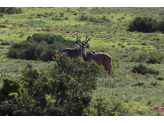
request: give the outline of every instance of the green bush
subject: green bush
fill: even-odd
[[[126,116],[129,112],[129,110],[122,105],[122,103],[115,100],[111,102],[113,103],[109,104],[111,103],[107,103],[100,98],[101,99],[98,99],[92,103],[91,101],[90,105],[85,109],[84,110],[84,111],[82,115],[87,116]]]
[[[105,17],[107,16],[104,16],[98,19],[99,24],[100,23],[104,23],[111,22],[108,18]]]
[[[77,59],[70,59],[66,56],[57,53],[54,57],[56,64],[51,68],[47,74],[38,71],[32,68],[32,64],[29,62],[22,72],[22,76],[17,83],[18,83],[19,87],[15,86],[15,83],[6,83],[9,82],[14,82],[9,79],[4,80],[4,84],[0,92],[2,101],[0,105],[0,115],[6,116],[7,115],[14,116],[12,115],[19,116],[30,116],[35,115],[33,116],[53,115],[72,116],[82,115],[85,108],[87,108],[92,97],[93,90],[96,89],[96,77],[102,77],[108,74],[103,68],[104,67],[99,66],[94,62],[85,62],[82,58],[78,57]],[[20,88],[21,85],[21,90]]]
[[[7,78],[2,81],[4,82],[2,88],[0,90],[0,100],[3,101],[5,101],[7,99],[11,99],[12,96],[10,95],[16,94],[17,96],[18,88],[19,90],[21,86],[19,82],[13,79],[9,79]],[[0,103],[1,105],[1,102]]]
[[[83,109],[87,107],[92,97],[93,90],[96,88],[96,78],[94,77],[102,77],[108,74],[107,73],[103,68],[103,67],[98,66],[95,62],[86,62],[80,57],[79,57],[75,59],[71,59],[66,56],[55,53],[57,54],[53,57],[57,64],[54,65],[48,73],[48,76],[53,79],[52,83],[54,92],[53,93],[53,98],[55,98],[56,102],[55,101],[56,107],[56,108],[50,107],[52,108],[48,108],[46,112],[49,114],[49,112],[53,112],[53,114],[58,115],[80,115],[83,113]]]
[[[98,18],[95,17],[91,15],[88,19],[90,22],[96,22],[94,23],[98,22]]]
[[[164,78],[159,76],[158,78],[157,76],[157,80],[164,80]]]
[[[49,34],[35,34],[31,36],[28,37],[27,40],[19,43],[15,43],[9,48],[8,55],[9,58],[17,58],[31,60],[39,60],[48,61],[52,61],[52,55],[54,55],[56,50],[60,51],[68,47],[75,47],[75,43],[72,41],[64,39],[61,35],[57,35],[51,34],[47,33]]]
[[[3,41],[2,40],[1,45],[9,45],[11,44],[7,41]]]
[[[148,68],[142,64],[137,65],[139,66],[134,66],[132,70],[132,72],[137,73],[139,73],[143,75],[148,74],[146,73],[158,75],[159,73],[159,71],[154,70],[150,68]]]
[[[88,15],[87,17],[86,13],[82,13],[78,18],[78,20],[82,21],[86,21],[88,19]]]
[[[44,51],[46,52],[42,52],[39,57],[38,60],[42,60],[46,62],[47,61],[48,61],[52,60],[52,56],[55,54],[55,50],[51,49],[47,49],[47,50]]]
[[[0,24],[0,28],[7,28],[7,26],[5,25]]]
[[[61,18],[59,17],[53,17],[52,20],[55,21],[61,21]]]
[[[164,32],[164,20],[162,20],[157,23],[159,23],[158,26],[158,30],[162,32],[163,34]]]
[[[7,14],[18,14],[22,13],[22,9],[17,7],[4,7],[4,10],[3,11]]]
[[[46,97],[45,95],[48,94],[52,93],[52,86],[51,84],[42,73],[37,72],[35,69],[33,69],[31,64],[29,62],[22,72],[22,77],[17,81],[16,82],[10,79],[8,79],[4,80],[4,84],[0,92],[1,94],[1,102],[2,100],[0,107],[0,115],[6,116],[7,115],[14,116],[12,115],[21,116],[31,116],[33,115],[38,116],[45,115],[44,110],[45,109],[47,104]],[[21,85],[21,90],[20,88]]]
[[[128,29],[129,31],[133,31],[146,32],[153,32],[158,30],[158,24],[157,20],[154,19],[150,17],[138,17],[134,18],[134,20],[129,24]]]

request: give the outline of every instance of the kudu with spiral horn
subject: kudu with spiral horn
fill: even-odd
[[[85,61],[89,61],[93,60],[99,65],[103,65],[106,70],[108,71],[108,75],[111,76],[112,61],[112,57],[108,54],[104,52],[96,52],[91,50],[87,52],[85,52],[85,48],[90,48],[89,47],[89,45],[88,45],[85,47],[84,47],[86,44],[89,44],[89,40],[92,38],[87,39],[87,37],[90,35],[86,36],[86,40],[82,41],[84,42],[79,41],[78,43],[81,48],[82,53],[81,53],[83,58]]]
[[[71,58],[77,58],[77,56],[81,56],[81,50],[82,46],[80,38],[76,35],[78,34],[74,34],[77,36],[76,41],[76,43],[80,45],[80,46],[73,48],[65,48],[61,53],[66,55]]]

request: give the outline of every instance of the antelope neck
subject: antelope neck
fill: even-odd
[[[87,61],[88,57],[88,56],[86,52],[84,50],[83,54],[83,56]]]

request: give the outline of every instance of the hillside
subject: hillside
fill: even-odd
[[[72,48],[76,39],[75,32],[83,40],[85,40],[86,35],[90,35],[91,39],[89,43],[90,47],[88,50],[102,51],[109,52],[115,55],[117,64],[117,68],[111,77],[100,77],[96,78],[96,88],[93,92],[92,96],[91,103],[98,106],[98,102],[102,102],[99,106],[109,106],[104,103],[110,103],[109,107],[117,105],[120,108],[111,111],[118,112],[115,114],[124,116],[127,115],[133,116],[144,115],[162,115],[163,111],[153,108],[154,105],[164,106],[164,76],[164,48],[164,34],[162,31],[158,30],[151,32],[144,32],[135,30],[133,31],[128,30],[130,22],[131,24],[135,18],[139,17],[144,18],[151,18],[155,24],[158,23],[162,25],[160,29],[163,30],[164,8],[162,7],[145,7],[136,7],[138,8],[130,7],[129,8],[123,7],[119,8],[115,7],[54,7],[50,8],[44,7],[34,7],[20,8],[19,11],[7,9],[3,10],[1,6],[0,13],[0,83],[0,87],[2,87],[3,79],[7,77],[12,78],[19,78],[22,74],[22,70],[29,62],[32,64],[33,68],[39,71],[49,68],[54,65],[54,61],[35,60],[17,59],[9,58],[8,53],[10,48],[15,43],[19,43],[27,40],[27,39],[35,34],[46,34],[59,35],[68,42],[64,44],[62,41],[58,42],[64,45],[60,47],[65,48],[67,44]],[[101,115],[115,115],[103,112]],[[144,27],[144,19],[142,27]],[[90,114],[94,115],[94,111]]]

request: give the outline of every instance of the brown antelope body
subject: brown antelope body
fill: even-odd
[[[80,47],[78,47],[71,49],[72,48],[67,48],[62,51],[62,54],[66,54],[68,57],[73,58],[77,58],[77,56],[81,56],[81,51]]]
[[[103,65],[106,70],[108,71],[108,75],[111,75],[112,59],[112,57],[108,54],[104,52],[97,52],[91,51],[85,52],[85,50],[82,54],[82,56],[85,61],[89,61],[93,60],[99,65]]]
[[[80,38],[76,39],[76,41],[78,40],[79,42],[78,43],[81,48],[81,52],[82,56],[85,61],[89,61],[93,60],[99,65],[103,65],[106,70],[108,71],[108,75],[112,76],[111,75],[112,59],[112,57],[108,54],[104,52],[97,52],[90,50],[92,51],[85,52],[85,48],[89,48],[89,45],[85,46],[87,44],[89,44],[90,37],[88,40],[87,38],[89,35],[85,38],[87,39],[82,42],[81,43]]]

